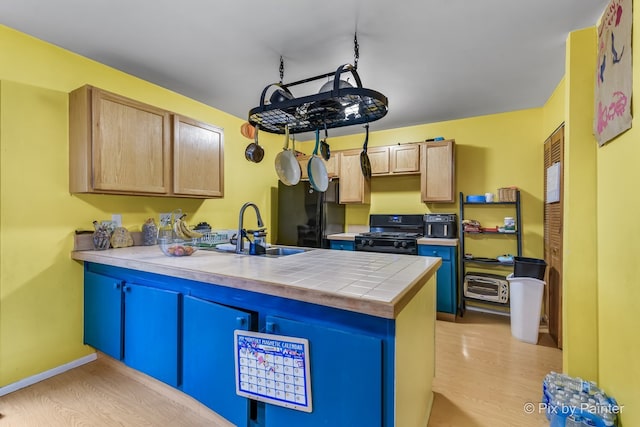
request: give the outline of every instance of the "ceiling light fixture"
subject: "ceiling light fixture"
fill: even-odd
[[[324,128],[328,129],[372,122],[380,119],[388,113],[388,100],[382,93],[363,87],[357,71],[357,64],[359,56],[359,48],[356,35],[354,39],[354,65],[348,64],[341,65],[336,71],[285,84],[283,84],[284,64],[281,56],[280,61],[280,82],[269,84],[262,92],[259,106],[250,110],[248,121],[262,131],[279,134],[284,134],[287,127],[290,134],[308,132]],[[295,97],[289,88],[333,76],[333,80],[323,85],[320,92],[302,97]],[[355,86],[340,78],[343,73],[350,73],[355,81]]]

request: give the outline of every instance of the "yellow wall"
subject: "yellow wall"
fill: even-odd
[[[187,213],[189,222],[207,221],[216,228],[236,227],[239,208],[247,200],[257,203],[269,223],[271,208],[271,188],[278,182],[272,166],[276,150],[268,150],[263,163],[253,164],[244,160],[244,149],[250,141],[240,135],[240,126],[244,121],[180,95],[30,37],[0,25],[0,115],[0,231],[0,387],[82,357],[91,351],[82,345],[82,266],[69,258],[75,228],[90,229],[93,220],[111,219],[111,213],[122,213],[124,227],[138,231],[146,218],[178,208]],[[172,198],[95,195],[69,195],[68,190],[68,92],[87,83],[223,127],[225,131],[225,199],[203,201]],[[267,146],[274,137],[266,135],[261,139]],[[255,225],[255,220],[248,213],[247,226]]]
[[[468,194],[497,193],[497,188],[514,185],[521,189],[524,239],[523,250],[525,256],[543,257],[543,146],[544,138],[541,132],[543,113],[541,108],[415,126],[371,133],[369,147],[421,141],[438,136],[456,140],[456,190]],[[368,224],[368,214],[373,213],[401,213],[458,212],[459,204],[425,204],[420,201],[420,182],[417,176],[400,177],[372,177],[371,205],[348,205],[347,210],[347,223],[352,224]],[[364,134],[332,138],[329,133],[329,142],[333,150],[361,147],[364,139]],[[488,217],[477,211],[479,221],[487,220],[486,224],[498,225],[505,216],[513,216],[513,211],[491,211]],[[311,143],[299,144],[301,150],[308,153],[312,150]],[[495,246],[496,255],[503,254],[505,249]]]
[[[561,126],[564,121],[565,113],[565,80],[564,77],[557,86],[552,94],[545,104],[542,110],[542,114],[543,114],[541,139],[545,140],[557,129]]]
[[[0,293],[0,386],[89,353],[82,345],[82,289],[80,285],[81,267],[69,261],[70,238],[68,223],[78,218],[73,212],[82,204],[65,193],[66,175],[59,172],[68,164],[65,142],[67,133],[66,116],[67,94],[3,81],[0,85],[1,166],[0,251],[0,269],[2,276]],[[56,208],[64,203],[65,209]]]
[[[622,406],[620,426],[640,426],[640,389],[640,366],[637,355],[640,351],[640,336],[637,332],[640,324],[635,312],[640,295],[640,289],[637,285],[640,269],[637,260],[637,239],[640,234],[640,227],[634,219],[640,215],[640,202],[628,191],[640,178],[640,170],[637,166],[640,151],[638,131],[633,128],[599,149],[592,135],[594,75],[595,70],[595,28],[572,32],[567,40],[566,75],[543,109],[543,132],[546,137],[565,120],[565,198],[563,320],[564,338],[563,369],[571,375],[595,381]],[[634,66],[634,90],[640,87],[640,71]],[[634,13],[634,26],[639,26],[640,13]],[[638,33],[634,31],[633,44],[638,45]],[[637,105],[632,105],[632,111],[638,111]],[[620,231],[611,227],[620,224]]]
[[[572,32],[567,41],[566,67],[565,108],[566,125],[565,131],[564,180],[563,257],[563,300],[568,303],[563,304],[563,349],[564,369],[571,375],[592,378],[598,378],[597,349],[597,289],[596,218],[597,200],[595,188],[596,180],[596,144],[592,132],[594,93],[593,89],[596,51],[595,28]]]
[[[638,303],[640,299],[640,264],[638,260],[638,243],[640,236],[640,200],[635,193],[640,177],[638,162],[640,158],[640,131],[637,119],[639,108],[637,95],[640,91],[640,66],[638,54],[634,51],[633,62],[633,84],[632,111],[635,115],[631,129],[597,150],[597,255],[598,263],[597,278],[598,282],[597,299],[599,383],[617,399],[619,403],[625,405],[622,414],[623,426],[628,427],[640,425],[640,332],[640,319],[638,315]],[[640,11],[634,10],[632,47],[640,46]]]

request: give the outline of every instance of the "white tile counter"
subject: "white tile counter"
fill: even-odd
[[[166,257],[157,246],[136,246],[127,248],[111,249],[103,251],[73,251],[72,259],[120,267],[252,291],[387,318],[395,318],[435,273],[441,263],[441,258],[364,252],[338,251],[323,249],[316,249],[301,253],[277,258],[200,250],[188,257]]]
[[[447,246],[458,246],[460,240],[456,238],[432,238],[422,237],[417,240],[417,245],[424,245]]]

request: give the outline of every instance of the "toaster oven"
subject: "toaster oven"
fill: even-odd
[[[507,303],[509,299],[509,289],[508,282],[504,276],[486,273],[469,273],[464,276],[464,296],[481,300],[502,303]]]

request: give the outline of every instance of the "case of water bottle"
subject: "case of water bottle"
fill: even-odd
[[[543,393],[542,402],[546,408],[546,415],[551,427],[584,427],[588,426],[603,427],[617,426],[617,418],[620,408],[612,397],[608,397],[594,382],[585,381],[580,378],[576,378],[563,374],[552,372],[545,377],[543,384]]]

